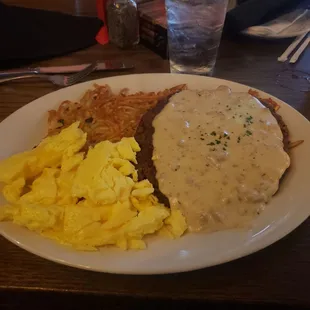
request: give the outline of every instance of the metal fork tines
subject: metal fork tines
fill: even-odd
[[[74,74],[68,76],[60,75],[50,77],[52,82],[52,79],[58,77],[63,78],[64,87],[65,86],[69,86],[74,84],[82,80],[95,70],[97,66],[97,63],[92,63],[84,69]]]
[[[74,74],[70,75],[53,75],[35,74],[18,76],[2,79],[1,78],[0,83],[27,78],[32,78],[34,77],[46,79],[53,83],[53,84],[66,87],[77,83],[84,79],[86,77],[96,69],[97,65],[97,63],[93,63],[88,66],[82,70]]]

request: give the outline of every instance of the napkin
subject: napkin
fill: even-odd
[[[95,17],[88,17],[74,16],[57,12],[47,11],[36,9],[32,9],[6,5],[0,1],[0,37],[1,41],[0,56],[0,68],[4,69],[30,63],[34,61],[45,59],[70,53],[82,49],[86,48],[96,43],[96,36],[103,24],[101,20]]]
[[[261,24],[271,20],[290,11],[294,9],[301,4],[305,0],[248,0],[244,1],[236,7],[228,12],[227,13],[224,28],[224,33],[229,34],[236,34],[249,27]]]
[[[258,26],[254,26],[247,28],[244,32],[249,34],[262,36],[266,37],[271,36],[275,37],[284,33],[285,30],[289,30],[294,28],[295,32],[306,32],[310,30],[310,10],[304,9],[297,9],[264,24]]]

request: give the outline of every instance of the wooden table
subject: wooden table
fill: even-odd
[[[145,308],[154,309],[164,305],[181,309],[191,309],[209,306],[216,309],[224,304],[229,306],[238,305],[240,309],[258,309],[270,306],[274,309],[287,309],[310,308],[309,280],[310,276],[310,220],[308,219],[292,233],[273,245],[253,255],[219,266],[181,274],[154,276],[127,276],[88,272],[56,264],[35,256],[21,249],[0,237],[0,308],[21,309],[31,304],[33,309],[54,309],[59,306],[63,309],[83,309],[88,306],[94,309],[118,309]],[[306,52],[295,66],[278,63],[276,59],[288,45],[290,40],[276,42],[262,41],[241,37],[231,41],[225,38],[222,42],[214,76],[246,84],[270,93],[292,105],[310,120],[310,83],[302,76],[310,73],[310,50]],[[168,63],[152,52],[141,46],[129,51],[121,51],[112,46],[97,46],[63,57],[41,62],[40,65],[62,65],[108,59],[129,59],[135,62],[136,67],[133,73],[158,72],[168,72]],[[43,81],[33,82],[21,81],[0,86],[0,116],[1,120],[19,108],[37,98],[57,89],[57,87]],[[94,73],[90,79],[115,75],[116,74]]]

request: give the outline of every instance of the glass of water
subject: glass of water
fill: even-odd
[[[204,75],[211,75],[215,64],[225,18],[228,0],[165,0],[166,5],[168,32],[169,49],[170,67],[171,73],[180,73]]]

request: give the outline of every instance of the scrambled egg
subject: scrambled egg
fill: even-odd
[[[81,250],[96,250],[99,246],[114,245],[122,249],[144,249],[146,245],[143,239],[145,235],[157,233],[174,238],[181,237],[187,228],[185,218],[179,210],[171,210],[160,204],[153,194],[154,190],[152,185],[148,180],[138,181],[137,172],[134,165],[136,161],[136,152],[141,150],[134,138],[123,138],[120,142],[114,143],[107,141],[100,142],[86,154],[80,152],[86,141],[86,134],[78,127],[80,123],[76,122],[56,135],[45,138],[35,149],[19,154],[14,155],[0,163],[0,182],[4,183],[2,193],[9,204],[0,209],[0,221],[11,221],[59,242]]]

